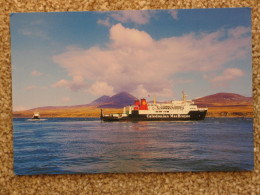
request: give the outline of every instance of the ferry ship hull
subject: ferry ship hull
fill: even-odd
[[[187,114],[172,115],[168,114],[160,115],[162,116],[156,115],[150,115],[140,114],[134,113],[125,117],[119,117],[121,118],[110,116],[101,116],[101,120],[104,121],[108,122],[121,121],[179,121],[204,120],[207,112],[207,110],[203,111],[191,111]]]

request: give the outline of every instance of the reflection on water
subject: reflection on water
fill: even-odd
[[[51,119],[44,121],[28,121],[25,119],[14,119],[14,165],[15,173],[20,175],[25,174],[48,174],[81,173],[120,172],[161,172],[184,171],[217,171],[240,170],[253,170],[253,130],[252,119],[234,118],[208,118],[203,121],[177,122],[116,122],[112,123],[102,122],[98,119],[67,118]]]

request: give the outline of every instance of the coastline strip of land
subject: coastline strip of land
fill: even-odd
[[[22,111],[17,111],[13,112],[13,117],[16,118],[31,118],[33,114],[35,111],[40,112],[41,118],[67,118],[71,117],[72,118],[76,118],[80,117],[85,118],[100,117],[100,108],[93,106],[84,106],[86,107],[72,108],[57,108],[41,109],[37,109]],[[253,107],[252,105],[249,105],[245,106],[226,106],[208,107],[208,111],[206,117],[253,117]],[[123,109],[124,108],[103,108],[103,114],[118,113],[122,113]]]

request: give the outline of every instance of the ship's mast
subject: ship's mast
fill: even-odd
[[[183,102],[185,102],[187,95],[183,92],[185,91],[182,91],[183,97]]]

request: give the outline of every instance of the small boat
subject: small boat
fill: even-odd
[[[34,112],[33,117],[32,115],[32,119],[38,120],[37,119],[39,120],[40,119],[40,115],[39,112]]]

